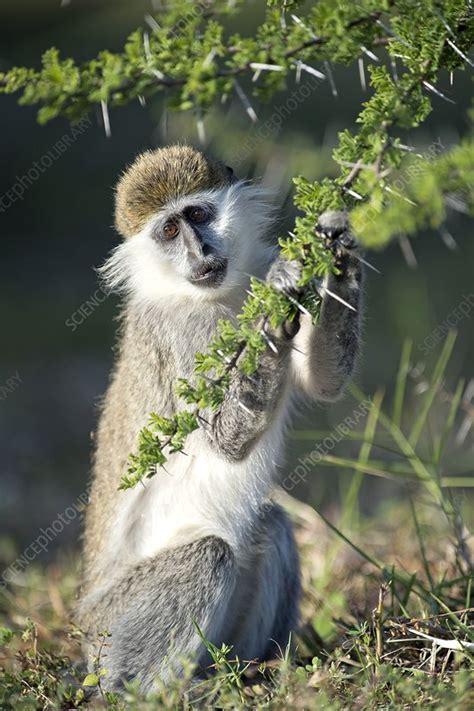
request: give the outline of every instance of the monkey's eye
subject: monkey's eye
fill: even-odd
[[[209,214],[207,210],[201,207],[196,207],[191,209],[189,213],[189,217],[191,221],[197,224],[201,224],[207,221],[209,217]]]
[[[165,239],[169,240],[173,239],[177,236],[179,232],[179,228],[176,222],[171,221],[171,222],[166,223],[163,228],[163,232]]]

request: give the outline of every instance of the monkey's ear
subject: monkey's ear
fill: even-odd
[[[230,180],[231,184],[237,182],[237,178],[231,166],[225,166],[229,179],[229,182]]]

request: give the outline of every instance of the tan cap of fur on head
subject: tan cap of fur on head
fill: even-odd
[[[141,230],[151,215],[171,199],[201,190],[222,186],[231,183],[231,173],[222,163],[209,158],[199,151],[187,145],[176,145],[156,150],[143,152],[124,173],[117,184],[116,197],[115,223],[118,230],[124,237],[132,236]]]

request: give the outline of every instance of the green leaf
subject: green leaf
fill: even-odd
[[[92,687],[96,687],[99,683],[99,678],[98,674],[94,673],[89,673],[85,678],[82,683],[83,686]]]

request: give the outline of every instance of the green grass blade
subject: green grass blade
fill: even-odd
[[[434,452],[434,460],[436,464],[439,464],[441,460],[445,443],[449,434],[453,427],[455,418],[460,404],[465,383],[464,379],[460,379],[455,392],[452,398],[449,413],[444,427],[440,435],[437,439]]]
[[[406,339],[403,345],[398,372],[397,375],[394,397],[392,419],[397,426],[400,426],[401,422],[405,392],[406,381],[409,370],[412,345],[411,339]]]
[[[430,568],[430,565],[427,559],[425,546],[424,542],[413,499],[414,498],[410,497],[410,503],[417,536],[419,545],[420,552],[422,557],[423,565],[425,573],[430,585],[431,591],[435,590],[435,587]]]
[[[437,392],[441,384],[447,365],[452,352],[457,335],[455,331],[450,331],[447,336],[433,373],[429,387],[425,394],[423,402],[418,416],[412,428],[409,438],[410,447],[415,448],[426,423],[427,417]]]
[[[414,472],[424,484],[437,503],[444,507],[445,505],[442,492],[439,483],[432,473],[427,468],[418,456],[410,442],[398,426],[392,420],[392,419],[381,410],[379,414],[379,420],[382,425],[390,435],[399,448],[401,452],[410,464]],[[352,385],[351,391],[358,400],[365,400],[366,397],[357,386]]]
[[[371,564],[384,575],[386,580],[390,577],[401,584],[406,588],[413,591],[416,595],[426,601],[431,593],[419,582],[416,579],[416,575],[411,575],[402,571],[397,570],[392,564],[391,569],[391,576],[389,576],[389,570],[378,560],[367,553],[350,539],[337,527],[319,511],[315,510],[317,514],[330,529],[345,543],[358,553],[364,559]]]
[[[441,482],[441,486],[447,488],[470,488],[474,487],[474,476],[468,477],[446,476],[448,477],[442,477]]]
[[[368,463],[360,462],[354,459],[342,457],[338,457],[331,455],[323,455],[318,463],[326,465],[351,469],[363,473],[393,480],[400,480],[417,482],[417,477],[413,475],[412,467],[407,467],[403,469],[399,468],[392,468],[388,466],[386,462],[373,461]]]
[[[383,391],[377,391],[372,401],[364,432],[364,439],[359,450],[358,464],[364,465],[369,462],[377,425],[378,417],[383,398]],[[350,522],[353,527],[357,517],[356,506],[359,492],[363,481],[364,473],[362,469],[356,469],[343,501],[342,508],[341,523],[345,528]]]

